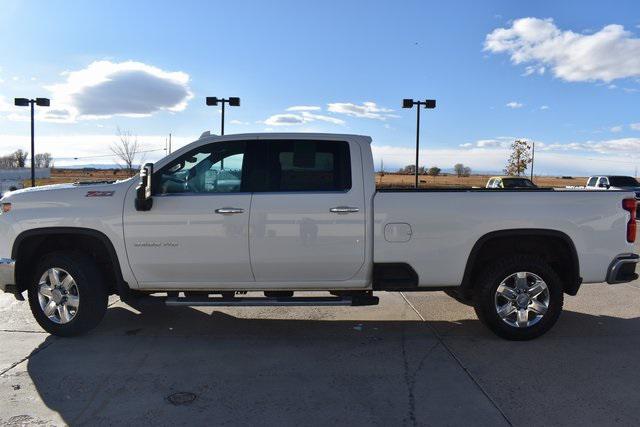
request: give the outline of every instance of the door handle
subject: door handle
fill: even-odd
[[[224,208],[219,208],[215,210],[215,213],[218,214],[226,215],[231,214],[236,214],[243,213],[245,209],[240,208],[226,207]]]
[[[343,206],[339,206],[330,209],[330,212],[335,213],[354,213],[359,212],[359,208],[355,207]]]

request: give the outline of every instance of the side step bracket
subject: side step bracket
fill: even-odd
[[[356,306],[377,305],[379,301],[378,297],[368,295],[364,296],[322,297],[242,297],[235,298],[207,297],[166,297],[165,304],[169,306],[218,306],[227,307],[240,306],[244,307],[255,306]]]

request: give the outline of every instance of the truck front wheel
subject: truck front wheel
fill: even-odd
[[[539,256],[521,255],[508,258],[495,263],[485,270],[476,286],[474,306],[478,318],[498,336],[511,340],[527,340],[535,338],[547,332],[556,322],[562,310],[563,302],[563,287],[560,279],[553,269]]]
[[[106,311],[108,296],[102,281],[99,269],[93,259],[83,254],[65,251],[48,254],[41,260],[35,270],[28,289],[30,308],[35,318],[42,328],[51,334],[65,337],[79,335],[93,329],[102,319]]]

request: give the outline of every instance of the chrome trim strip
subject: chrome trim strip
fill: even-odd
[[[296,298],[255,298],[249,297],[222,299],[224,298],[195,299],[169,297],[165,301],[166,306],[350,306],[354,303],[351,298],[330,297],[310,297],[306,298],[302,297]]]
[[[13,285],[15,282],[15,260],[7,258],[0,258],[0,290],[5,291],[8,285]]]

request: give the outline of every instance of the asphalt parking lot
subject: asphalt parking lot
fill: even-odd
[[[69,339],[54,338],[43,332],[31,318],[27,304],[17,302],[7,295],[0,295],[0,425],[41,424],[45,425],[120,424],[163,425],[173,424],[284,425],[459,425],[469,423],[487,425],[609,424],[636,425],[640,424],[640,369],[640,282],[620,285],[585,285],[577,297],[568,298],[562,319],[549,334],[532,342],[507,342],[493,336],[476,319],[472,310],[441,293],[382,294],[379,307],[343,308],[239,308],[223,310],[157,307],[139,312],[114,299],[100,328],[85,337]],[[167,397],[184,391],[183,400],[174,405]]]

